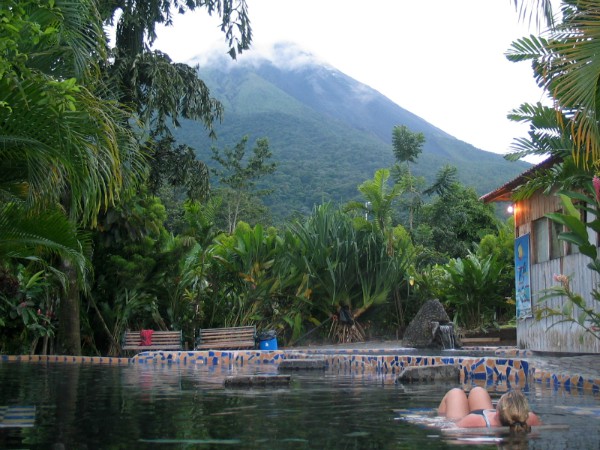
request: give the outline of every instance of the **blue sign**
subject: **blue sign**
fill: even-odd
[[[530,235],[526,234],[519,237],[515,240],[514,256],[515,254],[515,277],[516,297],[517,319],[522,319],[532,317],[530,270]]]

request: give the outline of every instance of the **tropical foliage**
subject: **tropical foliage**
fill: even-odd
[[[257,189],[256,185],[259,180],[275,171],[277,164],[273,162],[268,162],[272,156],[267,138],[262,138],[257,140],[251,156],[246,157],[246,148],[248,137],[244,136],[234,149],[226,148],[221,152],[216,147],[212,147],[213,159],[219,164],[219,168],[213,168],[212,171],[217,177],[220,187],[218,194],[225,200],[227,232],[231,233],[235,227],[243,211],[248,215],[248,210],[244,210],[242,206],[244,201],[255,200],[262,196],[267,195],[270,191]]]
[[[495,319],[496,308],[504,305],[506,300],[497,289],[496,282],[506,266],[498,261],[491,255],[484,258],[472,253],[463,258],[452,259],[444,268],[442,290],[440,297],[450,309],[454,316],[453,320],[468,329],[474,329],[484,324],[491,324]]]
[[[41,1],[11,1],[0,15],[0,351],[119,355],[121,336],[126,329],[154,328],[182,330],[188,346],[192,346],[197,328],[254,324],[260,329],[274,329],[285,343],[299,342],[316,329],[336,340],[361,339],[371,333],[396,334],[429,295],[441,295],[465,325],[474,326],[487,319],[505,291],[489,281],[501,275],[507,260],[494,253],[474,253],[483,234],[498,236],[493,211],[479,203],[474,192],[455,181],[456,170],[446,166],[430,189],[423,189],[423,180],[410,175],[408,163],[415,163],[425,139],[402,125],[393,129],[395,156],[400,163],[407,162],[407,173],[394,173],[389,167],[377,168],[373,178],[358,184],[357,200],[341,208],[326,202],[277,228],[268,227],[268,210],[255,199],[266,192],[260,182],[276,174],[268,139],[258,139],[251,155],[245,153],[246,137],[232,149],[213,150],[218,187],[210,189],[208,166],[195,158],[195,149],[178,143],[173,132],[183,118],[200,121],[211,136],[214,122],[222,118],[222,104],[212,97],[194,68],[172,62],[166,54],[151,50],[157,24],[171,24],[171,14],[201,8],[219,16],[233,57],[249,47],[251,36],[245,2],[229,0],[148,2]],[[102,25],[115,26],[115,48],[109,48]],[[411,215],[404,214],[400,196],[411,192]],[[438,283],[427,283],[427,273],[436,274]]]
[[[137,121],[138,129],[144,129],[144,120],[158,120],[154,134],[161,133],[165,116],[202,117],[205,122],[213,118],[213,104],[205,99],[206,91],[174,92],[178,102],[172,105],[153,81],[159,79],[145,74],[143,91],[121,89],[122,95],[114,95],[119,75],[130,81],[138,79],[120,70],[126,55],[133,58],[143,52],[143,44],[134,56],[124,43],[117,58],[110,58],[100,15],[112,20],[112,12],[123,5],[98,3],[91,1],[66,1],[10,1],[0,12],[0,99],[0,141],[0,185],[3,237],[3,264],[8,266],[34,259],[48,271],[61,272],[63,294],[59,303],[59,336],[64,352],[80,354],[80,294],[90,290],[88,239],[77,230],[81,227],[97,227],[99,213],[132,193],[145,177],[147,162],[132,127]],[[236,53],[246,48],[250,37],[243,3],[237,6],[221,1],[185,5],[189,8],[203,7],[223,15],[223,28]],[[121,17],[121,24],[146,24],[134,34],[138,39],[153,38],[155,21],[168,21],[170,4],[159,4],[163,13],[147,10],[128,10]],[[175,86],[196,89],[190,79],[182,85],[173,84],[170,77],[171,94]],[[242,19],[242,27],[234,30],[228,26],[229,20]],[[116,99],[135,105],[136,117]],[[142,58],[136,68],[142,69],[148,66]],[[145,13],[151,14],[148,21],[138,20]],[[159,115],[153,114],[159,104]]]
[[[553,22],[551,1],[543,0],[538,6],[545,16],[550,27],[544,36],[531,36],[515,41],[507,55],[511,61],[532,60],[535,80],[552,98],[561,132],[572,138],[573,146],[566,148],[571,151],[573,157],[582,167],[593,166],[600,158],[600,131],[598,127],[598,118],[599,112],[597,100],[600,86],[600,59],[598,58],[600,30],[600,8],[595,0],[565,1],[561,2],[561,21]],[[514,2],[526,6],[525,2]]]
[[[368,180],[359,185],[358,189],[364,198],[366,202],[350,202],[346,205],[345,209],[349,211],[360,211],[364,212],[365,220],[369,224],[369,215],[373,217],[374,230],[378,232],[386,239],[388,247],[388,252],[393,253],[393,241],[392,214],[395,204],[402,193],[402,187],[398,184],[394,184],[390,189],[389,185],[390,171],[387,169],[381,169],[375,172],[374,180]]]
[[[457,183],[455,183],[442,191],[442,195],[437,196],[428,204],[422,207],[415,231],[416,243],[420,244],[450,258],[463,257],[487,234],[496,232],[498,227],[498,220],[491,206],[480,202],[478,197],[474,190]]]
[[[0,83],[0,115],[1,163],[3,226],[14,233],[7,236],[7,245],[20,247],[19,252],[8,255],[10,261],[24,256],[41,258],[46,265],[62,272],[67,281],[63,286],[65,294],[59,305],[61,346],[69,353],[79,353],[79,307],[78,290],[89,288],[86,266],[82,261],[87,261],[86,245],[77,232],[78,227],[96,225],[99,211],[118,200],[121,190],[138,182],[143,172],[143,157],[129,128],[125,125],[131,118],[130,114],[116,103],[101,97],[102,87],[99,77],[99,68],[106,54],[104,34],[97,16],[96,4],[92,1],[70,2],[11,2],[2,11],[0,47],[4,49],[1,60],[2,76]],[[71,233],[70,252],[62,251],[57,259],[44,254],[51,247],[53,251],[67,249],[65,245],[56,245],[48,234],[53,229],[47,227],[49,219]],[[27,233],[22,226],[21,217],[29,217]],[[45,221],[37,221],[36,217],[46,217]],[[25,256],[26,248],[34,251]],[[62,241],[70,236],[62,233]]]
[[[543,36],[532,36],[515,41],[507,56],[512,61],[532,60],[536,82],[544,88],[553,101],[553,108],[543,106],[524,104],[509,116],[515,120],[531,123],[529,137],[516,141],[514,156],[531,154],[550,155],[557,164],[525,185],[518,193],[519,198],[525,198],[542,189],[546,194],[557,191],[564,209],[561,213],[548,214],[549,218],[567,228],[558,238],[578,247],[580,253],[592,258],[588,268],[599,273],[596,245],[589,242],[588,228],[597,233],[600,229],[597,218],[600,181],[594,176],[594,186],[590,181],[600,168],[600,132],[598,126],[598,102],[600,63],[598,56],[598,37],[600,33],[600,8],[597,2],[590,0],[561,2],[561,16],[559,21],[554,20],[552,6],[550,0],[541,0],[532,8],[524,2],[514,1],[522,11],[536,11],[545,18],[549,29]],[[562,309],[552,308],[543,302],[536,314],[538,319],[551,316],[561,318],[555,324],[565,321],[577,323],[596,337],[599,320],[596,307],[587,304],[582,296],[571,290],[569,275],[557,274],[555,279],[559,284],[547,290],[541,300],[559,296],[565,300]],[[590,295],[594,303],[600,299],[598,292],[595,287]]]
[[[587,183],[583,192],[564,191],[559,193],[564,212],[548,214],[549,218],[565,227],[565,231],[559,234],[559,239],[576,246],[582,254],[590,258],[588,268],[600,275],[600,259],[597,246],[590,241],[588,230],[600,234],[600,179],[595,177],[593,181]],[[581,295],[573,291],[570,285],[569,275],[561,274],[555,274],[555,280],[558,284],[546,290],[540,299],[541,307],[536,310],[536,317],[540,319],[546,317],[557,317],[561,319],[553,323],[570,322],[575,323],[600,340],[600,316],[596,302],[600,302],[600,290],[598,285],[591,292],[592,305],[588,303]],[[548,306],[544,301],[554,297],[560,297],[566,300],[560,309]],[[592,219],[583,221],[582,217],[587,217]]]

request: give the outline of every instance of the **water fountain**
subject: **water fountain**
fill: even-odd
[[[403,337],[403,345],[418,348],[430,348],[453,349],[456,343],[454,328],[442,304],[436,298],[425,302],[408,326]]]
[[[451,349],[455,349],[455,345],[456,343],[454,329],[453,325],[451,324],[440,324],[438,332],[442,343],[442,349],[447,350]]]

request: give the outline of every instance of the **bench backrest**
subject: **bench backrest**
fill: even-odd
[[[206,349],[213,348],[243,348],[254,347],[255,343],[256,330],[255,326],[243,326],[241,327],[215,328],[210,328],[200,329],[199,333],[198,342],[196,348],[202,348]]]
[[[182,342],[182,331],[154,331],[151,338],[151,347],[159,348],[163,346],[171,347],[176,346],[181,346]],[[141,340],[140,331],[126,331],[123,338],[123,347],[142,347],[140,344]]]

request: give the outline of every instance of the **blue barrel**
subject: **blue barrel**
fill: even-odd
[[[257,334],[257,338],[259,345],[259,350],[277,350],[278,348],[277,342],[276,331],[272,330],[268,330]]]
[[[263,340],[259,342],[259,348],[262,350],[276,350],[278,349],[277,338],[273,338],[268,340]]]

